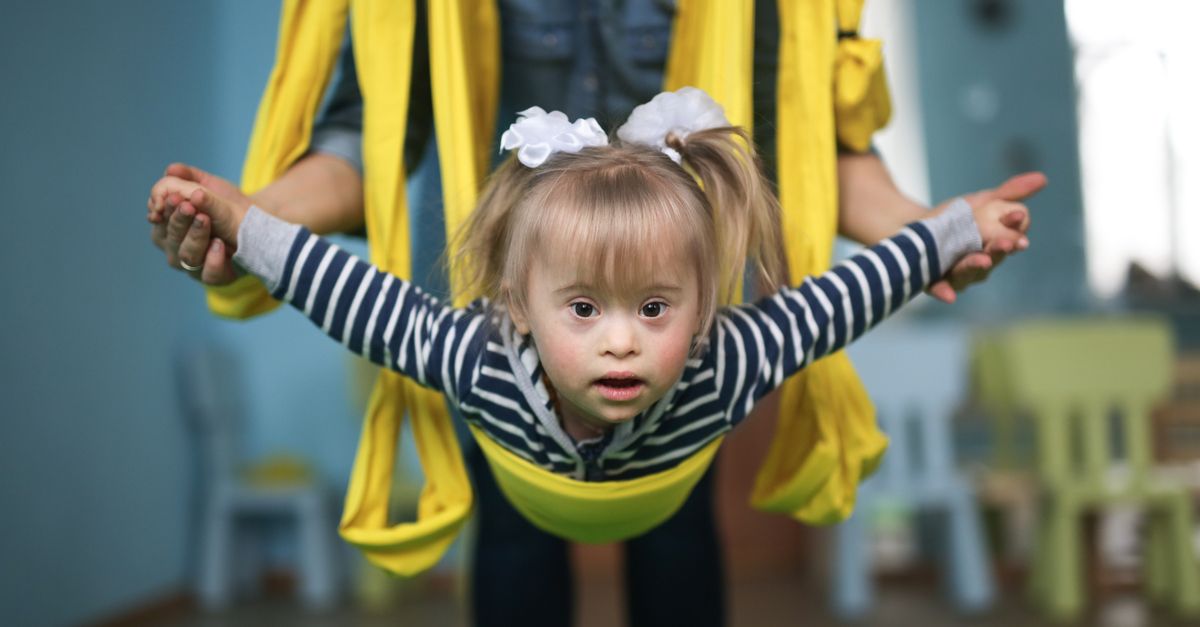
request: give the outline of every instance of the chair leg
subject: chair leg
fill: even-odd
[[[1033,534],[1032,544],[1028,553],[1028,575],[1026,583],[1028,596],[1033,604],[1040,608],[1048,606],[1048,599],[1046,578],[1047,568],[1044,557],[1048,544],[1048,517],[1041,515],[1043,511],[1039,508],[1034,512],[1032,528]],[[1041,507],[1046,506],[1042,503]]]
[[[1165,511],[1155,508],[1150,508],[1146,516],[1146,536],[1143,565],[1146,595],[1153,603],[1160,604],[1167,602],[1171,585],[1171,561],[1168,528],[1168,517]]]
[[[1189,495],[1185,492],[1178,492],[1169,501],[1165,522],[1170,561],[1170,571],[1169,575],[1171,598],[1169,599],[1175,611],[1182,615],[1189,616],[1200,616],[1200,575],[1192,535],[1194,531],[1192,506]]]
[[[333,547],[331,541],[329,524],[331,520],[327,515],[320,493],[315,492],[302,498],[298,506],[299,557],[302,576],[301,593],[304,604],[311,609],[325,609],[333,606],[336,602],[337,592],[336,587],[337,575],[334,571]]]
[[[984,541],[979,511],[971,492],[965,488],[954,491],[946,510],[946,529],[949,535],[949,545],[945,555],[946,575],[949,582],[948,588],[958,609],[965,612],[977,612],[987,609],[994,601],[994,584]]]
[[[196,593],[202,607],[207,610],[214,611],[228,607],[231,601],[232,593],[231,547],[234,532],[232,516],[225,508],[219,507],[214,499],[207,504],[201,536]]]
[[[844,619],[860,618],[869,612],[873,600],[873,594],[868,549],[870,538],[867,527],[870,511],[861,501],[856,512],[848,519],[837,526],[834,531],[835,538],[833,602],[835,614]]]
[[[1084,603],[1082,573],[1082,538],[1079,532],[1078,507],[1071,496],[1059,494],[1049,498],[1044,509],[1046,546],[1036,549],[1043,554],[1039,566],[1044,572],[1042,582],[1045,606],[1050,615],[1056,618],[1075,618],[1081,613]]]

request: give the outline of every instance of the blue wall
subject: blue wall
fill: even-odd
[[[212,84],[211,44],[215,30],[213,7],[204,3],[166,3],[125,1],[116,15],[107,3],[24,3],[7,7],[0,23],[0,58],[5,94],[0,103],[4,142],[0,187],[4,192],[6,240],[0,251],[5,286],[2,364],[5,406],[0,461],[4,521],[0,541],[0,614],[7,625],[61,625],[95,617],[176,587],[183,577],[187,465],[184,439],[171,376],[170,349],[183,335],[211,325],[201,308],[201,295],[151,254],[144,208],[147,191],[169,156],[206,163],[214,158],[212,96],[203,87]]]
[[[1028,170],[1043,170],[1051,184],[1029,203],[1032,212],[1031,249],[1012,258],[983,285],[970,290],[954,308],[942,308],[944,313],[977,321],[994,321],[1020,315],[1083,310],[1094,305],[1086,281],[1073,65],[1062,3],[1039,0],[993,0],[985,2],[914,2],[918,48],[918,65],[932,198],[942,198],[997,185],[1011,175]]]
[[[144,206],[149,187],[169,161],[184,160],[236,179],[256,104],[272,60],[278,8],[277,2],[124,2],[19,3],[6,7],[0,25],[0,75],[5,83],[0,105],[4,146],[0,174],[7,237],[0,254],[6,296],[0,301],[3,323],[0,379],[4,387],[3,434],[0,438],[0,499],[5,511],[0,532],[0,622],[13,625],[64,625],[97,620],[176,593],[188,577],[190,454],[174,387],[171,355],[182,342],[209,336],[238,343],[251,389],[250,452],[290,449],[314,459],[335,487],[343,484],[352,458],[358,419],[347,400],[344,352],[287,311],[245,324],[218,321],[207,314],[199,286],[166,266],[149,241]]]

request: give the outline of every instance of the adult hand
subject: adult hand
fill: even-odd
[[[1008,254],[1026,249],[1029,244],[1027,236],[1014,243],[1003,239],[981,252],[969,254],[951,268],[946,278],[932,285],[927,292],[946,303],[955,303],[958,294],[969,286],[986,280],[993,269],[1006,258]],[[991,203],[1007,203],[1011,210],[1001,218],[1001,224],[1025,234],[1029,227],[1028,210],[1022,202],[1038,193],[1048,182],[1042,172],[1030,172],[1013,176],[996,188],[981,190],[962,196],[975,210]],[[940,211],[950,200],[936,208]]]
[[[197,214],[193,205],[178,194],[166,194],[164,203],[159,207],[154,206],[155,199],[150,198],[148,219],[152,225],[151,237],[153,244],[164,252],[169,266],[182,271],[208,285],[227,285],[240,276],[232,260],[233,251],[211,233],[211,222],[208,216]],[[186,164],[174,163],[166,168],[164,175],[196,183],[222,197],[247,205],[251,202],[237,186],[227,180]],[[180,262],[202,269],[188,272]]]

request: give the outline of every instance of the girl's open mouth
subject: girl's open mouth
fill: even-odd
[[[614,401],[624,401],[632,399],[638,396],[644,388],[644,382],[639,379],[633,378],[603,378],[595,381],[594,386],[604,398]]]

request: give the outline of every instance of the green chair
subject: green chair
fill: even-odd
[[[1173,337],[1167,322],[1153,318],[1043,320],[1011,327],[976,343],[976,391],[998,417],[998,439],[1010,438],[1017,415],[1032,418],[1038,502],[1030,585],[1035,602],[1056,618],[1076,618],[1084,607],[1082,514],[1114,503],[1140,506],[1147,515],[1144,588],[1151,599],[1187,616],[1200,614],[1200,572],[1191,539],[1193,520],[1191,498],[1185,488],[1156,475],[1151,463],[1150,414],[1154,406],[1168,397],[1174,360]],[[1012,461],[1012,442],[997,441],[998,459]]]

